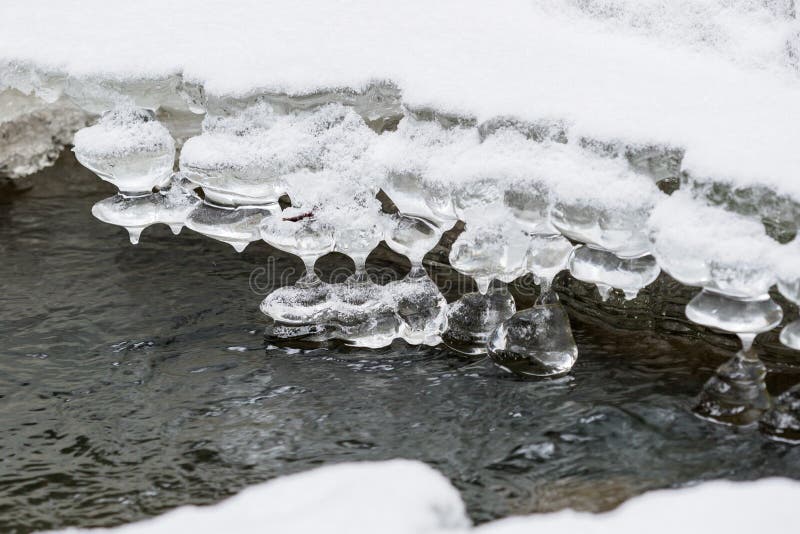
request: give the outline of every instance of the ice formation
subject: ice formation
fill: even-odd
[[[739,335],[743,350],[710,380],[698,403],[699,414],[725,423],[752,424],[770,408],[762,365],[752,347],[754,337],[780,324],[784,312],[768,292],[776,286],[787,300],[798,303],[800,202],[798,141],[800,28],[791,2],[754,0],[509,2],[502,11],[482,2],[422,4],[414,1],[387,10],[383,2],[280,5],[256,27],[238,24],[248,9],[265,10],[261,3],[244,1],[236,8],[211,0],[204,10],[182,0],[158,8],[159,17],[142,19],[152,0],[134,8],[115,5],[113,22],[88,35],[72,36],[70,2],[65,0],[36,20],[61,46],[43,50],[7,21],[29,17],[24,2],[8,1],[0,9],[0,98],[13,110],[41,101],[99,118],[75,136],[75,154],[83,164],[117,187],[120,193],[95,205],[92,212],[101,220],[127,228],[134,243],[150,224],[165,223],[177,232],[184,226],[241,250],[257,239],[302,258],[307,272],[295,285],[278,289],[263,300],[268,337],[275,342],[321,344],[335,341],[362,347],[382,347],[398,339],[491,356],[501,367],[523,375],[549,376],[568,373],[578,356],[566,315],[550,285],[560,271],[596,286],[601,297],[632,299],[663,272],[699,291],[685,312],[697,324]],[[450,266],[474,279],[479,290],[448,304],[422,265],[423,257],[458,223],[465,227],[449,249]],[[365,272],[367,256],[382,241],[411,261],[411,272],[402,280],[378,285]],[[315,261],[333,250],[352,257],[356,272],[344,283],[326,284],[314,272]],[[531,308],[520,309],[504,285],[529,272],[540,286],[540,298]],[[163,29],[174,19],[193,29],[213,20],[220,31],[207,39]],[[799,322],[784,325],[780,341],[797,350]],[[3,155],[3,172],[14,176],[35,169]],[[462,14],[458,35],[445,31],[455,9]],[[397,213],[384,213],[376,197],[382,191],[393,203]],[[105,3],[90,1],[98,17],[110,14]],[[90,62],[84,49],[96,41],[96,57]],[[330,38],[318,47],[320,32]]]
[[[0,179],[4,178],[17,179],[31,174],[54,163],[64,146],[71,142],[75,132],[86,124],[88,118],[86,114],[66,99],[60,98],[50,102],[37,96],[24,93],[16,89],[9,88],[4,90],[0,84],[0,162]]]

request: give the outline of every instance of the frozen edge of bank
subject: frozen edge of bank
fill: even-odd
[[[526,534],[532,532],[551,532],[601,534],[697,532],[712,527],[715,532],[733,533],[777,530],[796,521],[794,507],[800,496],[800,482],[776,478],[750,482],[715,481],[684,489],[655,491],[630,500],[614,511],[602,514],[581,513],[568,510],[555,513],[513,517],[472,528],[457,490],[436,470],[418,461],[392,460],[383,462],[343,463],[283,477],[249,488],[219,504],[203,507],[185,506],[155,518],[107,530],[87,530],[69,529],[60,532],[70,533],[110,531],[121,534],[171,534],[176,532],[241,534],[255,532],[278,532],[285,534],[345,533],[350,534],[437,534],[454,533],[495,534]]]
[[[306,93],[325,88],[360,88],[375,80],[393,81],[402,90],[404,103],[414,107],[428,107],[475,118],[479,122],[503,115],[533,121],[551,119],[564,120],[575,135],[643,144],[654,143],[686,148],[684,168],[693,175],[742,186],[763,185],[800,199],[800,124],[800,81],[794,72],[725,57],[712,52],[623,31],[593,21],[541,9],[521,0],[511,0],[500,9],[483,2],[356,2],[331,6],[324,2],[240,2],[236,4],[208,0],[201,6],[187,0],[164,3],[148,0],[129,6],[95,0],[47,2],[7,0],[0,8],[0,49],[5,60],[23,60],[73,76],[146,77],[180,73],[187,80],[202,84],[210,95],[239,95],[262,91]]]

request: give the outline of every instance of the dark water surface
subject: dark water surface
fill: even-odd
[[[777,475],[800,478],[800,449],[766,440],[756,431],[724,428],[696,419],[689,411],[693,398],[714,368],[729,355],[695,342],[613,330],[572,320],[581,355],[572,375],[559,380],[522,381],[506,376],[481,359],[467,360],[441,349],[417,349],[397,342],[390,350],[294,353],[264,347],[260,295],[250,290],[247,278],[275,252],[261,242],[237,256],[232,248],[186,231],[175,238],[163,226],[146,229],[138,246],[129,245],[125,231],[93,220],[89,207],[114,191],[64,157],[56,167],[37,176],[34,188],[22,194],[2,194],[0,224],[0,532],[20,532],[71,525],[108,526],[144,518],[186,503],[212,503],[251,484],[328,463],[401,457],[423,460],[445,473],[461,491],[473,520],[482,521],[507,515],[559,509],[605,510],[642,491],[715,478],[749,479]],[[796,379],[797,367],[771,362],[770,389],[785,387]],[[300,268],[299,261],[280,253],[276,266]]]

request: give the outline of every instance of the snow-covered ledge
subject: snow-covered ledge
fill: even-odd
[[[797,118],[800,114],[800,85],[797,72],[798,30],[792,0],[713,0],[664,2],[653,0],[538,1],[510,0],[500,7],[483,1],[395,2],[384,0],[351,3],[242,1],[233,5],[223,0],[158,2],[147,0],[128,6],[96,0],[37,1],[6,0],[0,7],[0,57],[34,67],[41,73],[80,77],[143,78],[160,79],[179,74],[185,81],[202,86],[207,95],[240,96],[261,92],[307,94],[330,88],[363,88],[373,80],[390,80],[400,88],[407,106],[440,110],[482,122],[502,115],[529,121],[555,119],[567,122],[577,137],[674,146],[685,149],[684,170],[698,177],[711,177],[740,185],[767,185],[787,194],[800,195]],[[38,90],[28,77],[11,77],[4,66],[0,84]]]

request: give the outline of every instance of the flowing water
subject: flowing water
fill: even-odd
[[[380,351],[290,351],[265,346],[259,303],[264,296],[247,283],[256,268],[261,282],[279,283],[281,273],[301,270],[300,262],[259,242],[238,256],[231,247],[186,231],[176,238],[164,226],[146,229],[138,246],[129,245],[126,231],[92,219],[91,204],[115,192],[67,157],[35,178],[30,191],[0,192],[0,532],[21,532],[72,525],[107,526],[141,519],[183,504],[213,503],[247,486],[279,476],[335,462],[403,457],[423,460],[445,473],[460,491],[474,520],[483,521],[503,516],[571,507],[602,512],[643,491],[716,478],[749,479],[779,475],[800,478],[800,449],[766,440],[757,430],[739,430],[710,424],[691,415],[690,407],[706,378],[730,355],[694,341],[612,329],[572,320],[581,355],[570,377],[526,382],[500,372],[484,359],[465,359],[443,349],[418,348],[399,343]],[[767,359],[770,389],[777,393],[800,379],[798,367]],[[383,260],[370,263],[382,273],[402,275],[402,265]],[[352,265],[332,254],[318,264],[327,272]]]

